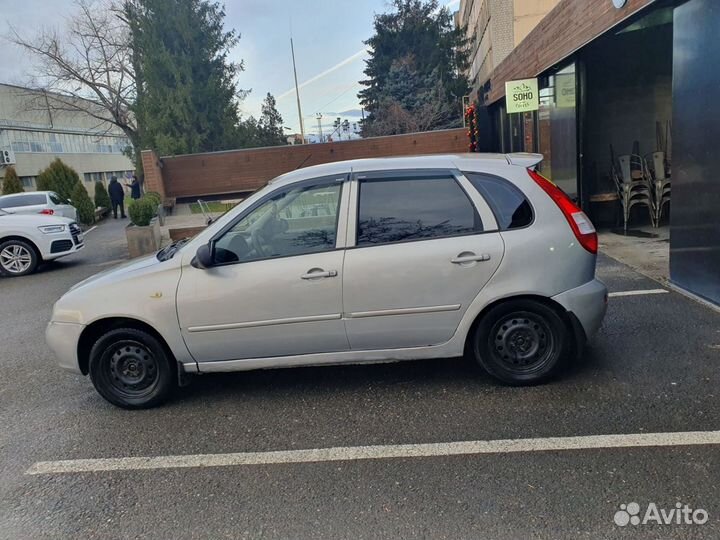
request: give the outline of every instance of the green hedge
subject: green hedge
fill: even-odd
[[[39,173],[36,180],[37,191],[53,191],[59,194],[63,199],[71,199],[76,186],[80,181],[79,174],[71,167],[62,162],[59,158],[56,158],[48,167]]]
[[[16,172],[14,167],[10,166],[6,169],[4,178],[2,184],[2,195],[6,195],[24,192],[24,188],[21,181],[18,176]]]
[[[103,182],[99,181],[95,182],[94,200],[96,208],[102,208],[111,209],[111,203],[109,195],[105,186]]]
[[[132,223],[137,226],[145,226],[149,225],[152,219],[156,215],[158,203],[156,203],[156,198],[145,195],[140,198],[133,200],[129,203],[128,210],[129,216]]]
[[[152,199],[156,200],[155,201],[156,206],[158,206],[162,203],[162,199],[159,193],[150,191],[152,192],[149,192],[145,193],[144,197]]]
[[[79,221],[87,226],[95,222],[95,208],[93,202],[90,198],[86,188],[78,181],[75,185],[71,193],[71,203],[77,210],[77,216]]]

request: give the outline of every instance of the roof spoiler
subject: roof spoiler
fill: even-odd
[[[543,155],[535,153],[510,153],[506,154],[506,158],[511,165],[516,165],[524,167],[529,168],[533,167],[539,163],[543,160]]]

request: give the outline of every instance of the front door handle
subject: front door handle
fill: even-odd
[[[301,275],[301,279],[308,280],[324,278],[336,277],[339,273],[335,270],[326,271],[320,268],[312,268],[306,274]]]
[[[473,262],[480,262],[489,261],[491,258],[490,254],[485,254],[477,255],[473,253],[465,252],[460,254],[456,257],[450,260],[451,263],[456,264],[465,264]]]

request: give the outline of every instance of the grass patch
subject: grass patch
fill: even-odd
[[[227,203],[216,201],[209,201],[206,203],[211,213],[223,213],[233,208],[237,203]],[[201,214],[202,210],[198,203],[191,203],[190,205],[191,213],[196,214]]]

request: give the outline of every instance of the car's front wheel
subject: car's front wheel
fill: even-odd
[[[160,404],[168,398],[174,387],[174,375],[171,359],[158,339],[144,331],[128,328],[113,329],[101,336],[92,348],[90,354],[89,372],[93,385],[101,396],[111,403],[122,408],[135,409],[149,408]]]
[[[540,383],[553,376],[562,365],[568,354],[570,338],[567,326],[555,310],[540,302],[528,299],[519,299],[504,302],[493,307],[480,321],[473,337],[473,351],[476,359],[489,374],[503,382],[512,385],[528,385]]]
[[[13,277],[23,276],[31,273],[37,268],[39,261],[39,257],[33,246],[27,242],[19,239],[12,239],[0,243],[0,274]]]

